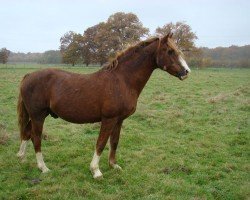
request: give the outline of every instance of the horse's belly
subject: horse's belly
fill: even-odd
[[[101,118],[99,117],[79,117],[63,116],[58,116],[61,118],[66,121],[73,123],[81,124],[88,123],[100,122],[101,120]]]
[[[87,106],[83,106],[69,105],[57,106],[59,105],[52,107],[51,110],[59,117],[67,121],[74,123],[90,123],[97,122],[101,121],[101,114],[96,106],[90,106],[92,107]]]

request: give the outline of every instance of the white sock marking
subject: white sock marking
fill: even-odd
[[[179,55],[179,61],[181,64],[183,68],[184,66],[184,69],[188,71],[190,74],[191,71],[186,62],[182,57],[183,56]]]
[[[93,158],[90,165],[90,169],[93,175],[93,178],[98,178],[102,177],[102,174],[99,168],[99,166],[100,156],[98,156],[96,150],[93,157]]]
[[[44,173],[50,170],[46,167],[46,166],[44,162],[43,157],[41,152],[37,152],[39,153],[36,153],[36,157],[38,166],[39,169]]]
[[[22,159],[24,158],[26,152],[27,142],[29,141],[25,140],[22,140],[19,151],[17,154],[18,157]]]

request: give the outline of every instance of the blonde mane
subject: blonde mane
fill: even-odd
[[[127,58],[132,56],[134,53],[139,51],[145,47],[158,40],[160,39],[158,37],[154,37],[140,42],[133,46],[131,46],[126,49],[122,51],[117,53],[115,57],[109,62],[105,64],[104,64],[102,69],[111,71],[111,70],[115,69],[118,65],[119,64],[118,60]]]

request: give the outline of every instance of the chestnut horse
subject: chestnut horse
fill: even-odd
[[[55,118],[59,117],[67,121],[74,123],[88,123],[101,122],[100,134],[97,140],[96,147],[90,168],[94,178],[101,178],[102,174],[99,168],[99,162],[101,154],[109,138],[110,140],[110,146],[109,163],[112,168],[122,169],[116,162],[116,150],[118,145],[121,127],[124,120],[135,112],[138,98],[142,90],[155,69],[159,68],[180,79],[181,80],[185,79],[190,71],[183,57],[182,53],[177,47],[172,39],[172,35],[170,34],[162,38],[154,38],[140,42],[136,45],[129,48],[118,55],[113,61],[106,65],[100,70],[91,74],[80,74],[68,72],[56,69],[46,69],[38,71],[25,75],[21,83],[18,104],[18,119],[20,131],[21,142],[20,149],[17,155],[22,159],[25,155],[26,146],[29,139],[33,141],[38,167],[43,173],[49,170],[44,163],[41,151],[41,144],[43,125],[46,117],[50,115]]]

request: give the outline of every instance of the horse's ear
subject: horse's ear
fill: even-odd
[[[170,33],[169,38],[172,38],[173,37],[173,33]]]
[[[167,39],[170,38],[170,33],[167,34],[167,35],[163,37],[161,41],[163,42],[161,43],[165,43],[169,40]]]

